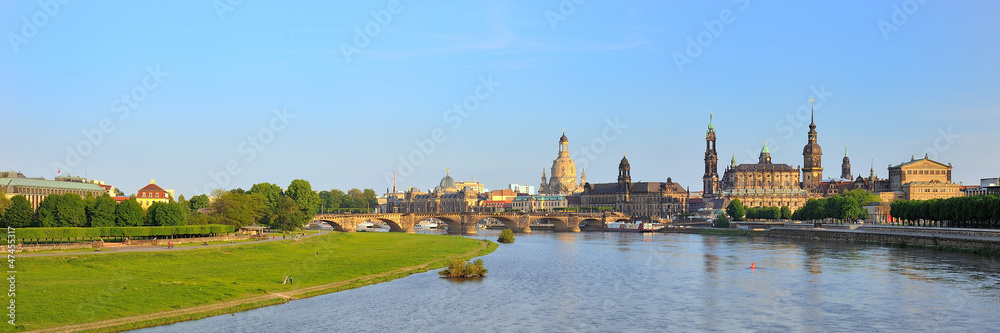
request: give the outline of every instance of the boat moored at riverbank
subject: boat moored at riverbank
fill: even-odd
[[[662,228],[661,224],[648,222],[634,221],[620,221],[616,222],[610,222],[605,224],[604,231],[617,232],[653,232]]]

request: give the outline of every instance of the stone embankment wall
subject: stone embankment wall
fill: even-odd
[[[864,230],[876,232],[894,232],[917,233],[928,233],[952,235],[980,237],[995,237],[1000,238],[1000,230],[986,229],[954,228],[911,227],[901,226],[889,226],[869,225],[864,227]]]
[[[939,247],[972,250],[988,250],[993,251],[1000,250],[1000,237],[989,235],[990,231],[970,229],[920,228],[925,230],[897,230],[901,227],[892,227],[892,231],[874,230],[867,226],[865,231],[782,228],[773,228],[764,235],[770,237],[804,239],[812,240],[858,242],[902,246],[914,245],[928,247]],[[966,234],[959,234],[962,232],[969,232]],[[979,233],[970,232],[975,231]]]

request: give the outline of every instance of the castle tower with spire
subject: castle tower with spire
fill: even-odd
[[[842,173],[841,178],[844,179],[848,180],[852,179],[852,176],[850,160],[847,153],[847,148],[845,145],[845,155],[843,159],[842,166]]]
[[[626,197],[625,201],[628,202],[627,195],[631,188],[630,165],[627,159],[623,153],[623,157],[620,163],[619,167],[618,186],[619,192],[626,193]]]
[[[716,136],[713,119],[713,116],[710,112],[710,121],[706,136],[706,149],[704,163],[705,161],[705,172],[703,178],[703,197],[708,198],[715,198],[720,192],[718,169],[718,156],[716,148]]]
[[[808,191],[813,192],[817,191],[820,187],[823,177],[823,171],[821,159],[822,157],[822,149],[817,142],[817,136],[816,125],[814,119],[814,107],[811,111],[811,122],[809,126],[808,141],[803,150],[803,155],[804,161],[802,171],[802,188]],[[811,98],[810,103],[815,102]]]

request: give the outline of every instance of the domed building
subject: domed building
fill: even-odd
[[[435,188],[435,191],[452,192],[458,192],[458,187],[457,189],[454,179],[450,175],[450,169],[446,169],[446,176],[442,178],[437,188]]]
[[[558,157],[553,162],[551,169],[551,177],[546,182],[546,175],[543,169],[539,193],[549,195],[569,195],[578,193],[582,191],[582,184],[577,181],[575,162],[569,155],[568,140],[564,132],[559,141]]]

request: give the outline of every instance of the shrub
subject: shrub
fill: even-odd
[[[718,215],[716,219],[713,223],[713,226],[717,228],[729,228],[730,226],[730,222],[726,215],[726,214],[723,213]]]
[[[497,241],[500,243],[513,243],[515,239],[512,230],[510,229],[504,228],[506,229],[503,229]]]
[[[452,259],[449,263],[447,267],[439,272],[439,275],[450,278],[473,278],[484,277],[488,271],[484,266],[483,260],[479,259],[472,263],[459,259]]]

